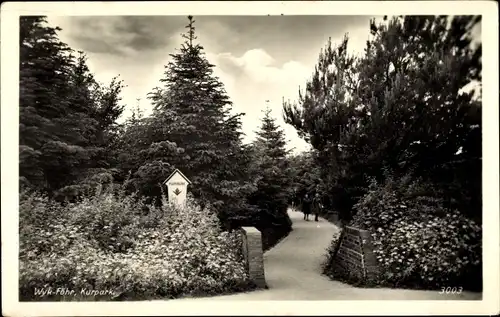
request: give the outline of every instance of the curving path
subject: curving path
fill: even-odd
[[[265,270],[266,279],[269,289],[214,297],[180,299],[184,300],[315,300],[454,300],[481,300],[481,293],[469,293],[441,295],[436,291],[423,291],[396,289],[372,288],[357,288],[337,281],[333,281],[321,274],[321,265],[334,233],[341,229],[326,220],[321,218],[319,222],[311,221],[303,221],[303,213],[289,210],[289,214],[293,222],[293,231],[276,246],[264,254]]]

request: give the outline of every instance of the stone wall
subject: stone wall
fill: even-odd
[[[332,259],[332,266],[334,275],[340,276],[361,284],[368,284],[374,281],[379,273],[379,269],[376,257],[373,252],[373,248],[372,239],[369,231],[359,229],[352,227],[346,226],[342,231],[341,235]]]
[[[242,237],[243,247],[243,253],[248,273],[251,280],[255,283],[258,288],[265,288],[267,287],[265,279],[264,265],[263,258],[263,253],[262,236],[260,231],[254,227],[242,227],[240,232]]]

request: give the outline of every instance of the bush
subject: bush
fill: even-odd
[[[446,209],[438,192],[429,184],[409,176],[396,180],[389,178],[383,186],[379,186],[373,181],[367,194],[355,205],[356,213],[351,225],[371,232],[374,241],[375,253],[383,273],[380,282],[387,286],[433,289],[451,286],[478,291],[482,289],[481,234],[481,226],[454,210]]]
[[[237,232],[228,233],[220,230],[216,216],[206,209],[202,209],[190,200],[185,208],[179,208],[166,204],[158,208],[146,204],[135,197],[123,195],[123,191],[108,190],[104,192],[98,191],[95,196],[85,198],[80,202],[61,205],[35,194],[22,194],[20,207],[20,300],[47,299],[34,296],[34,288],[67,288],[78,292],[82,289],[102,291],[109,290],[114,293],[101,299],[148,299],[156,297],[175,297],[193,295],[209,295],[244,290],[252,287],[247,275],[241,252],[241,241]]]

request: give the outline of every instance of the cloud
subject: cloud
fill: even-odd
[[[91,53],[97,53],[113,55],[136,55],[142,53],[162,49],[178,44],[176,40],[180,36],[174,31],[179,31],[184,27],[185,21],[183,21],[184,17],[158,16],[94,16],[90,17],[84,16],[77,16],[62,20],[55,17],[49,17],[49,21],[59,24],[63,29],[67,37],[73,42],[77,43],[80,48],[86,52]]]
[[[262,49],[253,49],[246,52],[245,53],[239,60],[243,62],[243,64],[250,66],[250,67],[255,66],[267,66],[273,63],[274,59]]]
[[[278,85],[298,79],[302,79],[312,71],[309,68],[297,61],[288,61],[280,66],[275,66],[276,62],[274,58],[269,55],[264,49],[257,48],[246,51],[242,56],[235,56],[230,53],[224,53],[214,56],[216,63],[222,70],[234,75],[235,78],[242,79],[249,79],[258,84],[266,84]]]

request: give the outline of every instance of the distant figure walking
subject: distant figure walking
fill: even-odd
[[[301,203],[300,199],[298,197],[294,199],[293,204],[293,209],[296,211],[300,211],[300,207]]]
[[[315,217],[314,221],[315,220],[316,222],[319,221],[319,215],[322,208],[321,199],[319,193],[316,193],[315,196],[312,201],[312,210],[314,213]]]
[[[290,198],[290,202],[291,204],[292,210],[294,210],[296,205],[295,200],[296,199],[295,196],[296,198],[295,190],[294,190]]]
[[[309,216],[311,212],[311,202],[312,202],[308,195],[309,194],[306,194],[302,202],[302,210],[304,214],[304,220],[309,221]]]

